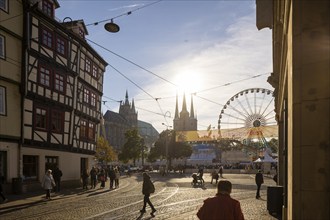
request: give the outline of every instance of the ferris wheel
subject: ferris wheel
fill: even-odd
[[[267,147],[267,143],[266,139],[278,136],[278,132],[277,123],[275,117],[273,92],[270,90],[262,88],[252,88],[241,91],[230,98],[223,107],[219,116],[218,125],[218,129],[219,137],[223,139],[228,139],[237,140],[248,146],[257,145],[260,147]]]

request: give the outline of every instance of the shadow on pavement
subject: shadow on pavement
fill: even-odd
[[[35,201],[22,204],[19,204],[6,207],[2,208],[0,208],[0,214],[4,214],[19,211],[17,210],[22,210],[26,208],[28,208],[34,205],[41,204],[39,203],[44,203],[45,201],[46,200],[42,200],[38,201]]]

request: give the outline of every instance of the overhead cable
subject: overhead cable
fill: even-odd
[[[145,93],[153,99],[156,100],[158,100],[151,95],[151,94],[146,91],[141,87],[133,81],[130,79],[125,75],[113,66],[111,64],[107,64],[111,67],[117,72],[133,84]]]
[[[256,75],[243,79],[227,83],[213,87],[206,89],[190,93],[187,95],[194,95],[196,96],[197,94],[205,92],[211,90],[216,89],[222,87],[229,86],[233,84],[248,80],[253,79],[264,75],[271,74],[269,73],[262,73],[264,74],[260,74]],[[174,98],[177,96],[169,96],[165,97],[160,97],[157,99],[167,99]],[[151,100],[149,99],[136,99],[136,101],[147,100]]]
[[[160,0],[153,2],[149,4],[145,5],[130,11],[124,13],[119,15],[112,18],[107,19],[99,21],[85,25],[86,26],[95,25],[99,25],[97,24],[113,20],[114,19],[119,18],[119,17],[132,14],[132,12],[145,8],[157,3],[161,2],[163,0]]]
[[[87,40],[103,49],[107,51],[124,60],[132,64],[149,73],[163,80],[176,87],[177,87],[179,86],[170,81],[158,75],[147,69],[124,57],[112,51],[107,48],[106,48],[103,46],[91,40],[86,38]]]
[[[141,110],[149,112],[154,114],[161,115],[162,116],[171,118],[171,116],[164,115],[164,114],[152,111],[142,108],[135,106],[136,108]]]
[[[195,93],[199,93],[204,92],[215,89],[222,87],[231,85],[232,84],[248,80],[262,76],[262,75],[271,74],[269,71],[268,73],[266,73],[255,75],[254,76],[239,80],[228,83],[226,83],[222,85],[217,86],[209,88],[210,89],[206,89],[195,92]]]

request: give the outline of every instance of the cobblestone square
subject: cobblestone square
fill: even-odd
[[[86,190],[84,192],[81,188],[71,189],[63,189],[61,193],[52,195],[52,200],[47,201],[42,191],[36,194],[8,195],[9,201],[0,205],[0,214],[2,220],[17,219],[124,219],[182,219],[198,219],[196,215],[199,208],[203,203],[203,200],[216,194],[216,185],[210,183],[211,179],[209,174],[205,174],[205,183],[203,187],[198,187],[194,188],[191,184],[191,174],[170,174],[164,177],[160,176],[157,172],[151,174],[157,191],[150,197],[157,210],[155,218],[150,216],[150,209],[147,205],[147,212],[141,215],[139,211],[142,207],[143,203],[141,174],[135,174],[130,177],[122,177],[120,180],[120,188],[113,190],[109,190],[109,181],[104,189],[99,188]],[[232,197],[240,201],[245,219],[256,220],[276,219],[267,213],[267,186],[271,186],[275,185],[274,181],[270,178],[265,177],[265,182],[261,189],[261,199],[255,199],[256,187],[254,181],[254,175],[244,174],[225,174],[224,178],[232,182],[233,186]]]

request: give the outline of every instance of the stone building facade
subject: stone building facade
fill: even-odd
[[[125,101],[120,103],[119,109],[119,113],[114,112],[109,110],[104,114],[104,120],[105,132],[106,132],[105,136],[110,144],[115,150],[119,151],[126,141],[125,138],[125,133],[127,130],[137,128],[138,122],[137,117],[138,119],[138,114],[135,108],[134,100],[132,100],[132,103],[129,102],[128,93],[126,90]]]
[[[278,0],[257,0],[257,24],[258,30],[267,27],[273,30],[273,72],[268,81],[275,88],[275,109],[279,126],[279,153],[279,185],[284,186],[283,209],[283,219],[313,219],[317,220],[330,219],[330,113],[330,1],[317,0],[313,1]]]
[[[138,113],[135,108],[134,100],[133,98],[131,104],[129,101],[128,92],[126,91],[125,97],[125,101],[120,104],[118,113],[109,110],[104,114],[103,119],[104,117],[105,136],[109,143],[116,151],[120,151],[120,150],[126,141],[125,136],[125,131],[132,129],[137,129],[140,135],[144,140],[147,147],[150,148],[153,144],[158,138],[159,134],[155,128],[149,123],[142,121],[138,120]]]

